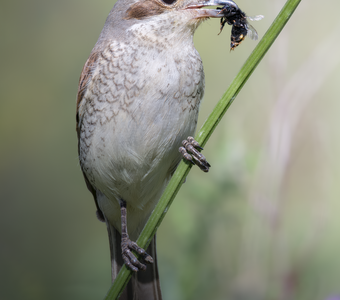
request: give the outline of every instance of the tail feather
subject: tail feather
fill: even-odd
[[[159,278],[157,261],[156,246],[156,236],[154,236],[146,252],[152,256],[154,263],[147,265],[147,270],[137,272],[132,275],[131,279],[124,290],[119,300],[162,300]],[[111,258],[111,264],[112,282],[115,279],[119,271],[124,264],[121,253],[121,237],[119,232],[107,221],[106,222],[108,231],[110,248]]]

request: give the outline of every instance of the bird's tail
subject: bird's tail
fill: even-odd
[[[159,278],[157,261],[156,248],[156,236],[154,236],[146,252],[151,255],[154,261],[153,265],[148,263],[146,271],[142,271],[134,272],[128,284],[124,290],[119,300],[162,300]],[[121,236],[119,232],[107,221],[106,222],[108,231],[110,247],[111,259],[112,282],[115,279],[119,271],[123,265],[123,261],[121,253]]]

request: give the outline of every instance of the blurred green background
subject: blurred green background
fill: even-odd
[[[239,95],[206,146],[204,152],[212,166],[208,175],[193,168],[158,232],[158,252],[162,288],[165,299],[230,299],[234,300],[295,299],[324,299],[340,293],[340,158],[340,119],[339,82],[340,76],[339,1],[304,0]],[[113,5],[113,1],[65,0],[2,1],[0,12],[1,52],[0,79],[0,183],[1,187],[0,232],[0,300],[30,299],[102,299],[110,286],[109,251],[105,225],[96,220],[93,200],[84,183],[77,158],[77,142],[75,128],[75,100],[80,72]],[[248,38],[234,52],[229,52],[230,34],[229,25],[219,37],[219,20],[206,21],[196,32],[195,43],[203,59],[206,76],[206,91],[200,114],[199,128],[207,117],[256,44]],[[238,4],[249,15],[264,14],[266,19],[253,23],[261,38],[283,5],[285,1],[239,0]]]

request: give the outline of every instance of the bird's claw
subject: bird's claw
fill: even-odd
[[[125,263],[128,268],[135,272],[139,270],[145,271],[146,269],[146,265],[141,263],[135,256],[131,251],[132,250],[133,250],[143,257],[146,262],[151,264],[153,261],[152,257],[142,248],[128,238],[124,239],[122,239],[121,244],[122,252],[122,256]]]
[[[203,150],[203,149],[199,144],[197,141],[195,141],[193,137],[188,137],[187,139],[182,141],[182,145],[184,146],[179,148],[179,152],[182,154],[183,158],[195,165],[196,164],[203,171],[208,173],[210,165],[207,161],[203,154],[198,151],[197,149]],[[191,154],[187,153],[190,152]]]

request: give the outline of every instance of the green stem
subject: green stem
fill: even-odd
[[[229,107],[240,91],[247,80],[275,40],[297,7],[301,0],[288,0],[266,33],[249,57],[237,75],[200,130],[195,139],[199,142],[201,146],[204,146],[212,133]],[[179,165],[171,180],[167,186],[162,196],[149,219],[137,241],[139,246],[145,248],[147,247],[162,221],[167,211],[190,170],[191,166],[183,161]],[[132,271],[128,270],[124,264],[107,294],[104,300],[110,300],[117,299],[122,292],[132,275]]]

